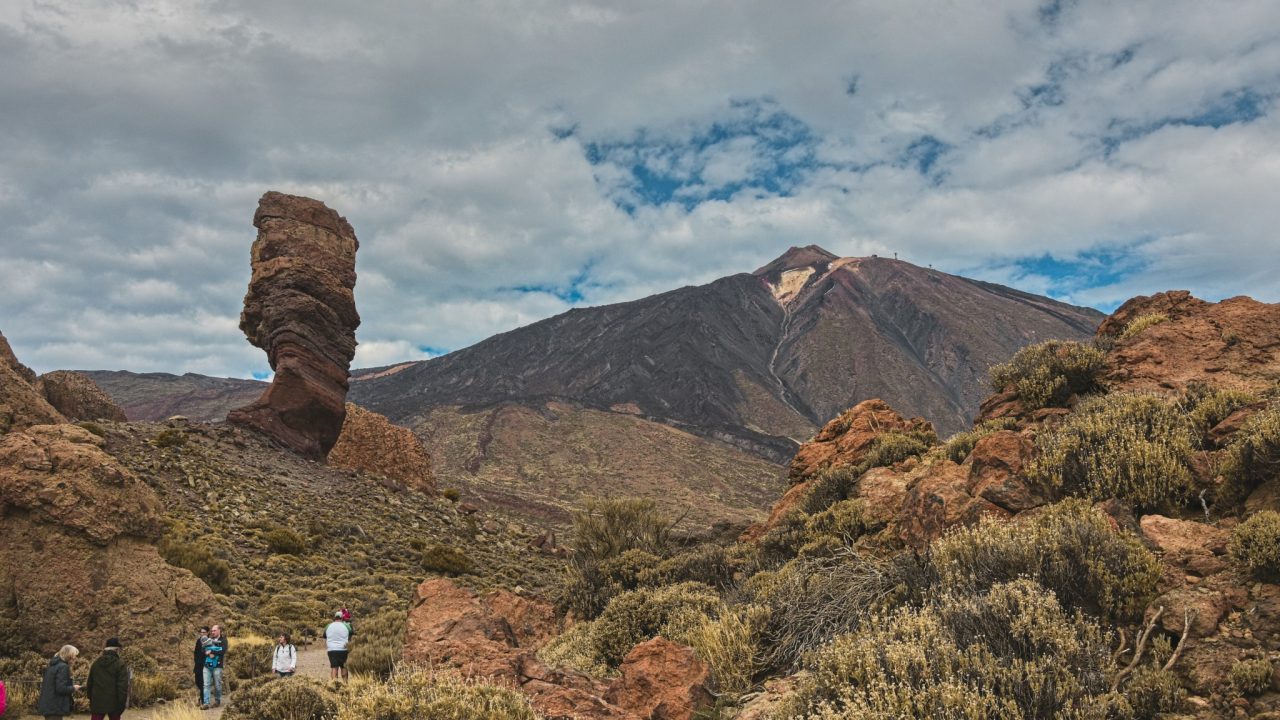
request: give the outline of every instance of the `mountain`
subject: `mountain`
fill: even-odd
[[[777,462],[785,461],[823,422],[860,400],[878,396],[906,414],[926,417],[944,434],[967,428],[987,391],[987,370],[1026,344],[1052,338],[1082,339],[1091,335],[1102,314],[989,283],[974,281],[887,258],[840,258],[816,246],[793,249],[760,269],[630,302],[570,311],[436,359],[397,366],[353,379],[352,400],[408,425],[438,407],[470,410],[511,402],[535,405],[550,399],[566,400],[601,411],[626,412],[730,443]]]
[[[167,373],[137,373],[126,371],[84,371],[96,384],[112,398],[130,420],[141,421],[160,421],[175,415],[181,415],[196,421],[220,421],[225,419],[228,412],[256,400],[267,387],[267,383],[252,380],[210,377],[189,372],[180,376]]]

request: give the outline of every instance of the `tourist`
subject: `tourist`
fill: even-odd
[[[296,648],[291,642],[291,636],[287,633],[283,633],[278,636],[273,658],[272,669],[279,677],[288,677],[294,675],[296,668]]]
[[[71,666],[80,653],[73,645],[64,645],[53,657],[45,671],[37,704],[37,713],[43,715],[46,720],[61,720],[72,713],[73,693],[82,689],[73,683],[71,677]]]
[[[331,672],[331,680],[347,679],[348,675],[345,666],[348,655],[348,646],[352,632],[351,626],[343,620],[343,612],[340,610],[334,613],[334,619],[326,628],[324,633]]]
[[[104,651],[91,665],[88,676],[87,687],[91,720],[119,720],[126,707],[128,697],[131,672],[119,655],[121,647],[119,639],[111,638],[106,643]]]
[[[203,703],[200,709],[207,709],[221,705],[223,686],[223,671],[228,644],[227,639],[223,636],[221,626],[213,625],[210,629],[209,637],[204,647],[203,690]]]
[[[203,625],[199,630],[199,634],[194,647],[194,654],[193,663],[195,686],[198,698],[203,698],[204,681],[203,680],[204,674],[203,670],[205,657],[205,646],[208,642],[209,628]]]

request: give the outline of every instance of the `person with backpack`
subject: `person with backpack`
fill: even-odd
[[[324,635],[331,672],[331,680],[348,680],[348,674],[345,666],[348,655],[348,647],[350,639],[353,633],[350,624],[343,619],[343,612],[340,610],[334,613],[334,620],[324,629]]]
[[[106,643],[104,651],[92,664],[89,671],[87,683],[91,720],[120,720],[128,701],[131,673],[127,665],[119,656],[121,645],[117,638],[111,638]]]
[[[277,677],[288,677],[294,675],[296,670],[296,659],[297,651],[291,640],[289,633],[283,633],[278,636],[273,656],[272,670],[276,673]]]
[[[227,640],[222,634],[221,626],[213,625],[210,629],[210,636],[204,647],[203,690],[203,703],[200,709],[209,709],[221,705],[223,686],[223,671],[228,644]]]
[[[61,720],[72,713],[73,694],[82,688],[78,685],[74,684],[71,677],[71,666],[79,655],[78,649],[71,645],[64,645],[52,658],[44,673],[37,705],[37,713],[43,715],[46,720]]]

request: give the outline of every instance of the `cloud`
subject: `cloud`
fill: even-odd
[[[1132,295],[1183,286],[1209,299],[1243,293],[1276,302],[1278,224],[1280,7],[1266,0],[1241,0],[1227,12],[1199,0],[932,2],[888,0],[833,5],[701,0],[620,6],[604,2],[443,3],[373,0],[353,14],[346,2],[30,0],[0,5],[0,211],[0,326],[25,361],[42,370],[64,367],[189,371],[246,377],[267,371],[265,354],[247,344],[238,328],[256,200],[267,188],[319,197],[349,218],[361,240],[357,302],[363,319],[357,365],[386,364],[452,349],[578,305],[620,301],[755,268],[794,244],[819,243],[840,254],[885,254],[1106,308]]]

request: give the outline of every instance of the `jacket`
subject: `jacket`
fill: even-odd
[[[296,650],[295,646],[291,644],[282,646],[278,644],[274,648],[272,670],[276,672],[294,672],[296,668]]]
[[[205,658],[204,651],[204,647],[207,641],[207,637],[199,638],[195,641],[194,652],[194,668],[197,670],[203,668]]]
[[[90,712],[94,714],[118,714],[125,710],[128,699],[130,672],[127,666],[115,650],[107,650],[92,663],[88,676],[87,691],[89,698]]]
[[[205,654],[204,665],[209,668],[222,668],[224,665],[225,657],[228,647],[228,643],[225,637],[209,638],[204,647]]]
[[[74,685],[71,678],[70,667],[64,660],[56,656],[51,660],[44,673],[39,698],[37,704],[37,713],[43,715],[68,715],[72,712]]]

